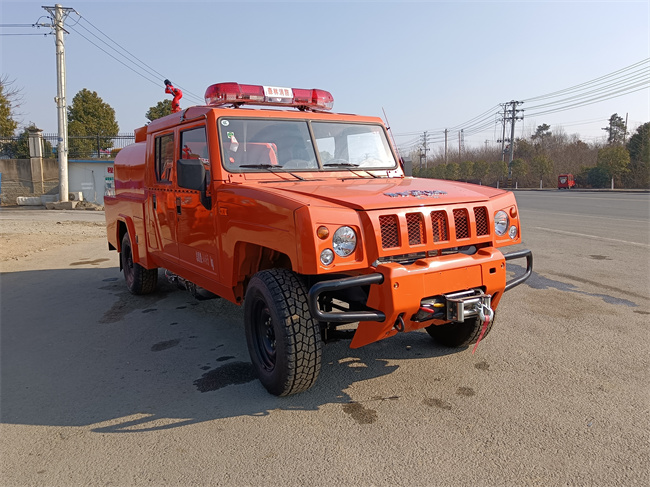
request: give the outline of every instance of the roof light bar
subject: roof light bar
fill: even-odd
[[[205,100],[208,105],[215,106],[249,104],[273,106],[289,106],[301,109],[312,109],[331,110],[333,106],[333,97],[329,92],[317,89],[294,89],[290,88],[255,85],[248,85],[229,82],[215,84],[208,87],[205,93]]]

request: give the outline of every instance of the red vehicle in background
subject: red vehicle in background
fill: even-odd
[[[574,177],[572,174],[560,174],[558,177],[558,189],[571,189],[575,187],[576,185]]]

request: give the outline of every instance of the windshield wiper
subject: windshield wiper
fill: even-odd
[[[357,175],[357,171],[363,171],[368,174],[373,178],[380,178],[366,169],[358,169],[360,164],[356,164],[347,162],[339,162],[337,163],[327,163],[322,165],[325,167],[338,167],[347,169]]]
[[[322,165],[325,167],[359,167],[359,165],[357,164],[346,162],[340,162],[336,163],[328,163]]]
[[[290,175],[299,180],[304,181],[305,179],[291,172],[282,170],[281,166],[279,166],[268,164],[245,164],[238,167],[245,168],[264,169],[272,173],[276,174],[285,173]]]

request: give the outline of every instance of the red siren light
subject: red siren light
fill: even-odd
[[[333,106],[333,97],[329,92],[317,89],[301,89],[255,85],[248,85],[231,82],[210,85],[205,92],[206,105],[215,106],[249,104],[273,106],[288,106],[301,109],[322,110],[331,110]]]

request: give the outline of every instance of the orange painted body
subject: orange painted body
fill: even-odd
[[[383,283],[369,285],[366,306],[386,314],[383,322],[361,321],[351,346],[358,347],[395,334],[394,322],[401,315],[405,332],[431,325],[432,321],[420,322],[411,320],[424,297],[477,288],[492,296],[492,308],[498,305],[506,284],[506,263],[498,247],[521,243],[519,215],[513,193],[492,188],[448,181],[405,177],[393,148],[389,148],[395,165],[378,170],[337,168],[312,170],[302,167],[280,173],[282,144],[269,141],[245,143],[246,132],[229,131],[242,120],[332,122],[378,127],[379,132],[386,133],[380,118],[328,113],[240,108],[205,107],[190,108],[155,121],[136,131],[136,143],[122,150],[115,161],[115,197],[105,197],[108,242],[111,248],[120,250],[121,238],[128,231],[132,243],[134,261],[146,268],[164,268],[223,298],[241,305],[249,278],[260,270],[276,267],[289,268],[310,283],[336,278],[382,273]],[[324,266],[319,256],[332,245],[332,234],[343,224],[355,230],[358,243],[353,253]],[[178,185],[178,159],[200,159],[210,174],[205,193]],[[509,215],[509,224],[518,228],[515,238],[495,235],[494,214],[501,209]],[[254,168],[233,168],[243,154]],[[454,253],[456,247],[475,246],[474,254]],[[317,236],[318,227],[327,227],[329,234],[325,239]]]

